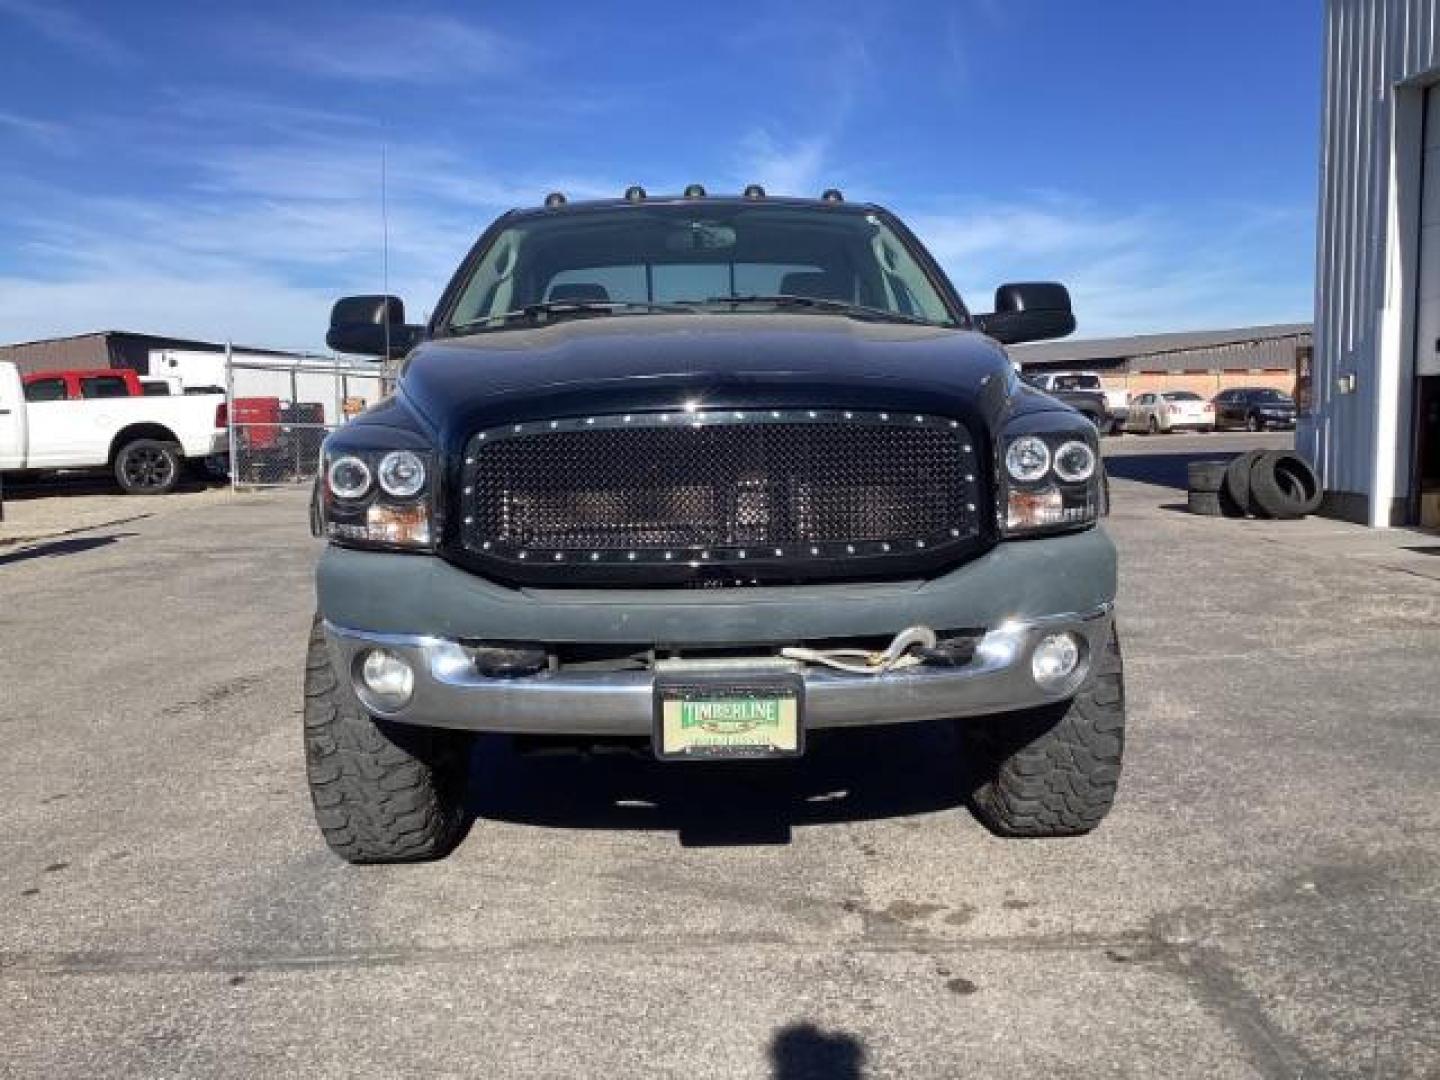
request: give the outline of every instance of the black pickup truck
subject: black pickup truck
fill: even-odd
[[[822,729],[956,719],[966,742],[973,810],[997,834],[1020,836],[1076,835],[1096,827],[1112,805],[1121,765],[1124,719],[1121,659],[1114,624],[1116,552],[1099,523],[1107,507],[1095,426],[1019,379],[1003,344],[1067,334],[1075,326],[1067,291],[1050,283],[1001,286],[992,313],[972,314],[917,239],[884,208],[824,198],[708,197],[698,186],[681,195],[568,204],[561,196],[499,218],[473,246],[424,327],[408,325],[396,297],[350,297],[335,304],[328,341],[338,351],[402,359],[395,393],[326,439],[312,523],[324,538],[305,688],[305,750],[316,816],[330,848],[351,862],[406,861],[444,855],[461,831],[470,740],[479,732],[628,746],[679,769],[733,759],[795,758]]]

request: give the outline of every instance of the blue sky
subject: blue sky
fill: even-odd
[[[613,195],[633,181],[664,192],[698,180],[716,192],[757,180],[776,193],[812,194],[829,185],[894,208],[920,233],[977,311],[1000,281],[1052,277],[1072,285],[1082,336],[1309,319],[1312,297],[1321,54],[1319,1],[999,0],[724,3],[191,3],[0,0],[0,342],[112,327],[292,346],[319,346],[333,297],[381,288],[380,159],[388,159],[391,289],[424,315],[473,237],[499,212],[559,188],[574,196]]]

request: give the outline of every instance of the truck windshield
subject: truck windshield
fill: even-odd
[[[959,320],[922,265],[880,215],[826,207],[659,204],[576,211],[519,219],[496,236],[471,271],[445,324],[451,334],[507,324],[508,315],[537,308],[614,312],[685,311],[708,304],[716,310],[750,310],[765,305],[817,312],[864,313],[871,317],[954,326]],[[797,306],[793,297],[811,301]]]

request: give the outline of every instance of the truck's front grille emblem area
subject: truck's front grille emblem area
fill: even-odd
[[[498,576],[527,581],[685,583],[702,567],[730,566],[738,576],[755,581],[838,579],[907,573],[921,556],[929,566],[957,557],[980,538],[980,471],[969,432],[949,418],[897,413],[757,410],[585,417],[506,426],[477,433],[466,448],[461,519],[462,547]]]

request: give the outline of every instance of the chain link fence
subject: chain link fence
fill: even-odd
[[[229,470],[232,486],[238,489],[308,483],[318,473],[321,444],[327,434],[381,398],[389,389],[389,381],[378,365],[356,366],[325,357],[282,358],[270,361],[232,359],[225,367],[229,426]]]

